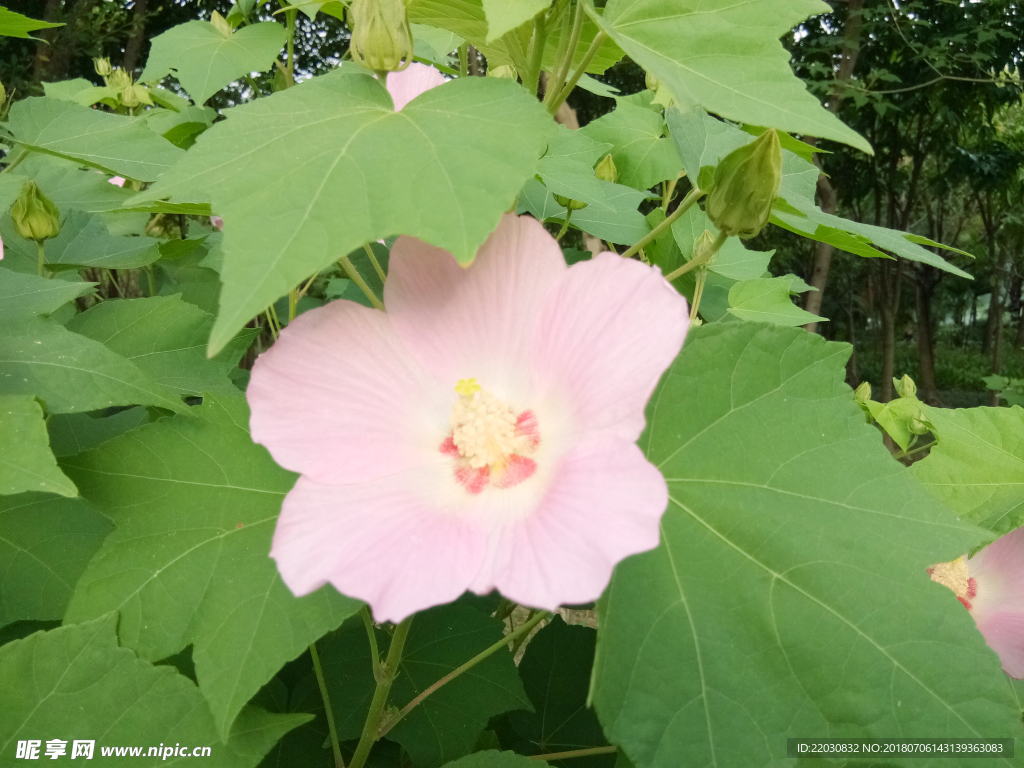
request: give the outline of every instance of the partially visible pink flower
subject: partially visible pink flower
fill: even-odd
[[[222,217],[218,216],[210,216],[210,223],[213,228],[219,231],[223,231],[223,221]]]
[[[0,240],[0,260],[3,260],[4,254],[4,247],[3,242],[1,237]]]
[[[446,82],[444,76],[435,68],[419,63],[412,63],[406,69],[396,72],[389,73],[386,80],[386,86],[393,100],[395,111],[399,111],[416,97],[430,89]]]
[[[395,242],[384,292],[386,314],[343,299],[300,315],[256,362],[248,390],[252,439],[266,446],[279,464],[302,475],[284,501],[270,551],[288,588],[302,596],[329,582],[343,593],[369,602],[378,620],[396,621],[429,606],[450,602],[468,589],[482,595],[494,589],[524,605],[546,608],[595,600],[607,584],[615,563],[658,544],[660,518],[667,505],[667,483],[635,444],[645,425],[644,409],[661,375],[679,352],[687,330],[687,303],[655,269],[609,252],[567,268],[560,247],[536,220],[507,215],[465,270],[448,253],[406,236]]]
[[[123,187],[126,181],[125,177],[115,176],[107,180],[108,182],[114,185],[119,187]]]
[[[1005,535],[965,562],[964,558],[928,569],[933,579],[953,589],[960,600],[969,610],[988,645],[999,655],[1004,671],[1013,678],[1024,679],[1024,528],[1020,528]]]

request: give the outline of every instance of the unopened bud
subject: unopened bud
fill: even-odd
[[[23,239],[40,241],[55,237],[60,233],[59,211],[52,201],[41,192],[33,181],[27,181],[21,195],[12,208],[11,215],[18,233]]]
[[[660,85],[659,79],[648,71],[645,75],[645,84],[648,89],[653,91],[657,91]]]
[[[134,108],[143,103],[139,93],[140,87],[136,85],[132,85],[123,89],[121,93],[121,102],[125,107]]]
[[[107,78],[107,83],[109,87],[116,89],[124,89],[130,87],[133,83],[131,74],[122,69],[118,68],[113,70]]]
[[[587,207],[587,203],[572,199],[558,194],[554,194],[554,198],[559,205],[570,210],[580,210]]]
[[[866,405],[871,399],[872,392],[870,383],[865,381],[860,384],[855,391],[855,401],[860,405]]]
[[[109,58],[94,58],[93,60],[95,73],[103,77],[111,76],[112,71],[111,64]]]
[[[900,380],[893,379],[894,385],[898,395],[902,398],[912,398],[916,397],[916,384],[906,373]]]
[[[229,22],[217,11],[213,11],[210,22],[219,33],[226,38],[230,38],[232,36],[233,30]]]
[[[716,238],[710,231],[704,230],[701,235],[695,238],[693,246],[693,259],[701,259],[702,262],[708,258],[709,251],[714,248]]]
[[[404,0],[354,0],[349,8],[349,19],[353,27],[350,48],[354,60],[368,69],[375,71],[399,71],[405,69],[413,59],[413,42],[411,30],[407,17]]]
[[[716,168],[706,206],[707,215],[720,231],[729,236],[737,235],[745,240],[758,234],[768,222],[773,203],[779,192],[782,174],[781,146],[776,131],[770,128],[757,139],[727,155]]]
[[[501,66],[487,69],[486,77],[491,77],[518,80],[518,72],[512,65],[501,65]]]
[[[917,435],[923,435],[929,433],[933,427],[921,411],[917,415],[913,416],[909,421],[908,428],[911,433]]]
[[[0,84],[0,106],[6,101],[6,92],[1,82]]]
[[[597,165],[595,169],[595,174],[598,179],[611,183],[615,182],[617,178],[617,170],[611,154],[607,154]]]

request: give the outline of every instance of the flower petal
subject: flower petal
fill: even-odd
[[[995,612],[987,614],[983,619],[976,618],[976,622],[988,645],[998,654],[1004,670],[1011,678],[1024,679],[1024,612]]]
[[[975,580],[977,587],[977,595],[972,601],[972,611],[978,620],[982,620],[989,613],[1011,611],[1024,614],[1024,528],[1019,528],[1003,536],[982,550],[968,561],[969,576]]]
[[[279,464],[319,482],[362,482],[424,464],[451,461],[440,455],[437,446],[450,429],[449,418],[455,394],[430,377],[413,360],[395,334],[385,313],[347,301],[337,301],[299,316],[283,330],[280,339],[255,362],[247,394],[252,413],[250,423],[253,440],[266,446]]]
[[[516,514],[501,515],[501,510],[490,509],[478,510],[474,513],[495,523],[488,539],[488,556],[471,589],[481,595],[496,587],[506,597],[529,606],[548,609],[595,600],[608,584],[615,565],[626,557],[658,546],[660,519],[669,503],[665,479],[632,442],[612,437],[577,445],[562,457],[549,486],[533,513],[515,521]],[[495,494],[490,498],[500,502],[501,497]]]
[[[453,387],[460,378],[476,377],[483,387],[519,410],[529,406],[522,401],[529,389],[530,340],[546,294],[567,269],[561,249],[540,223],[531,218],[506,215],[479,251],[473,265],[462,269],[449,253],[408,237],[400,237],[391,251],[389,274],[384,289],[384,301],[396,332],[424,367]]]
[[[644,409],[661,376],[680,351],[688,328],[687,302],[664,279],[659,270],[608,252],[573,266],[547,298],[534,334],[534,373],[539,391],[553,390],[573,412],[577,425],[589,431],[610,431],[633,442],[645,428]]]
[[[436,474],[420,470],[371,482],[348,485],[323,485],[301,478],[285,499],[274,536],[271,554],[287,587],[300,597],[329,582],[344,595],[367,601],[376,620],[397,622],[420,610],[454,600],[465,591],[479,567],[484,551],[484,534],[468,517],[442,513],[426,502],[436,481]]]
[[[389,73],[386,80],[386,87],[393,100],[395,111],[399,111],[415,98],[430,89],[446,82],[444,76],[435,68],[419,63],[411,63],[407,68],[398,72]]]

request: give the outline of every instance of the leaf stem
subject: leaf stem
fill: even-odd
[[[431,66],[446,74],[454,76],[458,76],[459,74],[458,70],[452,68],[419,56],[414,56],[413,59],[416,62]]]
[[[287,30],[287,64],[288,88],[295,84],[294,77],[294,38],[296,18],[298,11],[293,8],[286,12]]]
[[[458,47],[459,67],[459,76],[464,77],[468,76],[468,43],[464,43]]]
[[[543,754],[530,756],[528,759],[548,761],[613,753],[617,752],[617,747],[613,746],[604,746],[554,753]]]
[[[36,240],[38,257],[38,276],[42,277],[45,276],[46,271],[45,266],[45,259],[44,240],[40,239],[41,240]]]
[[[667,213],[670,204],[676,187],[678,182],[678,178],[668,181],[663,196],[662,204],[661,206],[663,211]]]
[[[695,187],[681,202],[674,212],[667,216],[665,220],[655,227],[639,241],[621,254],[625,258],[631,257],[637,253],[643,248],[658,237],[667,229],[705,193]]]
[[[545,97],[545,105],[549,106],[552,101],[557,97],[564,85],[578,46],[585,14],[583,8],[585,0],[577,0],[568,46],[564,52],[553,78],[548,83],[548,87]]]
[[[386,279],[386,275],[378,261],[369,243],[364,243],[364,248],[372,265],[383,283]]]
[[[576,70],[557,96],[548,106],[549,113],[554,115],[562,104],[568,97],[586,71],[602,45],[608,38],[607,34],[601,31],[595,37]]]
[[[383,734],[379,732],[382,719],[391,685],[397,674],[406,640],[413,617],[410,616],[395,627],[387,658],[382,666],[380,679],[378,680],[359,742],[351,759],[349,768],[362,768],[374,744]]]
[[[345,768],[329,696],[319,656],[314,642],[310,644],[309,648],[317,680],[324,705],[335,762],[335,768]]]
[[[546,13],[541,13],[535,18],[533,37],[531,41],[530,54],[527,71],[522,76],[523,85],[531,95],[536,96],[538,88],[540,72],[543,60],[543,55],[546,44],[548,32],[548,18]]]
[[[359,287],[370,302],[376,309],[384,310],[384,305],[361,276],[347,255],[340,258],[338,261],[349,278]]]
[[[24,149],[19,147],[18,152],[14,158],[0,173],[6,173],[12,170],[16,167],[28,156],[29,152]]]
[[[711,247],[702,255],[694,258],[665,277],[666,280],[670,282],[682,275],[698,267],[708,264],[724,243],[729,236],[719,233]]]
[[[566,215],[564,221],[560,230],[555,238],[556,242],[560,241],[567,231],[570,223],[571,213],[572,210],[571,207],[566,207]]]
[[[540,611],[536,615],[519,627],[445,676],[427,688],[406,705],[397,716],[391,719],[380,733],[381,738],[385,735],[412,710],[431,694],[440,688],[509,644],[528,634],[539,623],[551,614],[545,611]]]
[[[898,453],[893,455],[893,458],[899,460],[923,451],[934,447],[938,444],[939,440],[937,437],[936,439],[928,443],[909,450]]]
[[[372,667],[374,680],[379,682],[381,679],[381,665],[378,646],[375,631],[374,624],[368,608],[365,604],[360,612],[367,632],[371,653]]]
[[[299,297],[298,291],[296,289],[292,289],[289,293],[288,297],[289,301],[288,308],[288,322],[290,323],[294,320],[296,316]]]

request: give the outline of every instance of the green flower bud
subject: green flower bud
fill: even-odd
[[[587,207],[587,203],[575,200],[558,194],[554,194],[554,198],[558,204],[570,210],[580,210]]]
[[[893,379],[894,384],[897,394],[902,398],[916,398],[916,384],[906,373],[900,380]]]
[[[595,169],[595,174],[597,178],[603,181],[614,183],[617,178],[617,169],[615,165],[611,154],[607,154],[597,165]]]
[[[693,259],[701,259],[702,261],[707,257],[708,251],[714,247],[716,238],[710,231],[704,230],[701,235],[694,239],[693,250]]]
[[[923,435],[928,433],[932,430],[932,426],[922,412],[918,412],[920,413],[911,418],[908,423],[908,428],[911,433],[917,435]]]
[[[210,22],[219,33],[226,38],[230,38],[233,34],[233,30],[229,22],[217,11],[213,11]]]
[[[94,58],[93,60],[95,73],[103,77],[111,76],[112,70],[109,58]]]
[[[758,234],[768,222],[773,202],[778,194],[781,182],[781,147],[776,131],[770,128],[754,141],[730,153],[717,166],[706,205],[706,213],[713,223],[726,235],[748,239]]]
[[[648,71],[645,75],[645,84],[648,89],[653,91],[657,91],[660,85],[659,79]]]
[[[871,399],[872,390],[869,382],[862,382],[855,391],[855,401],[860,405],[866,405]]]
[[[39,241],[55,237],[60,233],[59,211],[52,201],[41,192],[33,181],[27,182],[21,195],[12,208],[11,215],[18,233],[23,239]]]
[[[107,85],[112,88],[117,89],[124,89],[130,87],[133,83],[131,74],[122,69],[116,68],[112,72],[107,78]]]
[[[491,77],[518,80],[518,72],[512,65],[502,65],[494,68],[489,68],[486,74],[487,77]]]
[[[6,92],[1,82],[0,84],[0,106],[6,101]]]
[[[349,19],[353,28],[350,46],[354,60],[368,69],[375,71],[402,71],[413,61],[413,43],[410,25],[407,18],[404,0],[354,0],[349,8]]]

